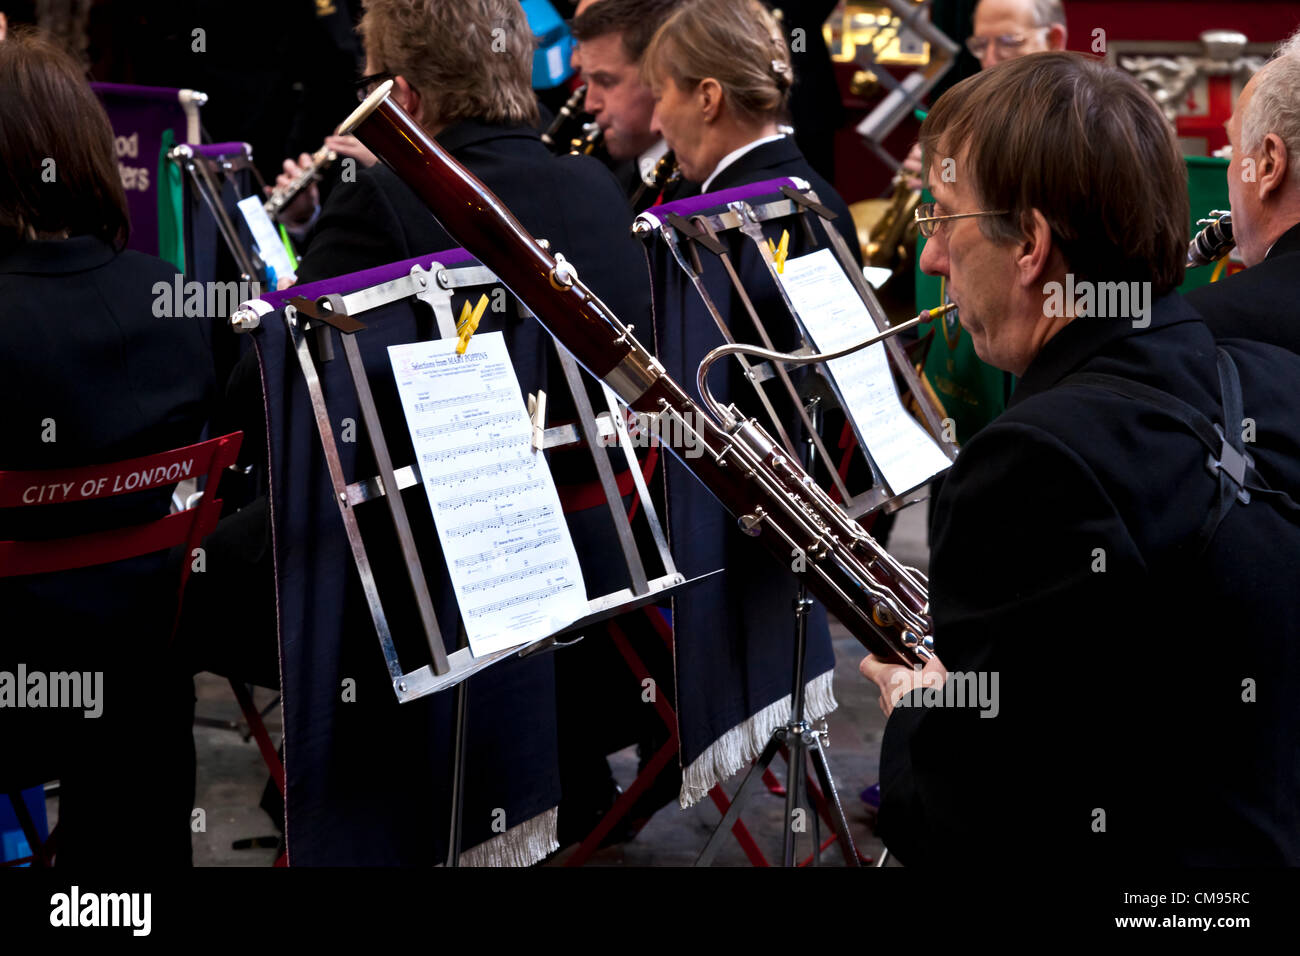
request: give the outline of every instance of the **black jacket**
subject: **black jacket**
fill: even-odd
[[[1274,344],[1300,353],[1300,317],[1296,313],[1297,299],[1300,295],[1300,224],[1296,224],[1278,239],[1262,262],[1251,268],[1190,292],[1186,299],[1201,313],[1217,338],[1244,338]]]
[[[1175,294],[1157,301],[1146,330],[1121,320],[1077,319],[1049,341],[1022,377],[1006,411],[966,445],[944,483],[932,523],[931,595],[937,653],[950,672],[998,674],[996,717],[981,717],[979,708],[922,708],[919,691],[889,718],[881,752],[881,836],[905,864],[966,862],[973,846],[995,846],[998,860],[1018,866],[1035,863],[1300,864],[1300,603],[1292,573],[1300,559],[1300,528],[1263,499],[1233,506],[1202,557],[1190,545],[1216,493],[1203,445],[1152,407],[1091,386],[1061,384],[1076,371],[1111,373],[1173,393],[1221,423],[1214,337],[1198,316]],[[1234,341],[1224,345],[1241,370],[1245,413],[1257,426],[1249,451],[1270,486],[1300,495],[1300,359],[1268,344]]]
[[[596,159],[580,156],[552,156],[531,127],[508,127],[465,121],[441,131],[435,139],[496,194],[527,230],[574,263],[581,279],[621,317],[647,328],[649,289],[643,256],[631,234],[626,200],[616,180]],[[358,173],[356,183],[336,186],[324,208],[297,276],[303,283],[460,246],[445,231],[410,188],[381,163]]]
[[[861,253],[855,227],[847,206],[831,185],[811,167],[792,138],[786,137],[754,148],[723,169],[709,185],[709,191],[713,192],[748,184],[781,177],[797,177],[808,181],[821,202],[836,214],[834,223],[856,259],[861,260]],[[814,225],[814,232],[820,236],[820,228]]]
[[[202,336],[202,319],[173,314],[176,270],[162,260],[129,250],[118,253],[100,239],[84,236],[56,241],[26,242],[0,258],[0,400],[6,413],[0,417],[0,469],[27,470],[110,462],[165,450],[197,441],[213,391],[211,356]],[[110,501],[0,515],[0,538],[18,537],[32,515],[43,536],[92,530],[82,522],[118,508]],[[45,419],[54,420],[54,441],[43,441]],[[161,297],[154,293],[157,282],[168,290]]]
[[[187,672],[175,675],[163,650],[171,630],[179,570],[165,552],[95,567],[0,579],[0,672],[24,663],[29,672],[98,671],[103,674],[102,715],[84,720],[79,710],[0,708],[0,790],[61,777],[60,860],[70,865],[103,864],[119,852],[122,826],[139,835],[138,860],[189,864],[189,816],[193,804],[192,691]],[[65,240],[22,243],[0,261],[0,470],[33,470],[112,462],[187,445],[199,440],[213,386],[213,370],[200,319],[171,314],[154,292],[155,283],[174,289],[175,267],[134,250],[117,253],[98,238],[76,237]],[[165,489],[104,500],[0,511],[0,540],[60,537],[147,521],[167,515],[169,491]],[[46,420],[53,420],[53,441],[42,441]],[[122,784],[135,779],[151,781],[143,790]]]

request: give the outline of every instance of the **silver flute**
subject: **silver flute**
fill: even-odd
[[[273,219],[277,219],[282,210],[298,196],[303,190],[320,176],[337,158],[337,153],[327,146],[323,146],[312,155],[311,162],[287,185],[275,188],[264,204],[265,211]]]

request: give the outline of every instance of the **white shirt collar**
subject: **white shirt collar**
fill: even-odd
[[[641,154],[637,160],[637,169],[642,182],[649,183],[659,160],[668,152],[668,144],[662,137],[657,143]]]
[[[707,193],[715,178],[726,168],[754,149],[764,145],[784,138],[785,133],[777,133],[751,142],[735,150],[723,157],[701,187],[701,193]]]

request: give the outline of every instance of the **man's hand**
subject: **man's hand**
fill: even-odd
[[[923,668],[913,668],[891,663],[886,663],[869,654],[861,661],[859,669],[863,676],[877,685],[882,693],[878,703],[888,719],[899,700],[916,689],[934,686],[943,686],[949,673],[937,657],[932,657]]]
[[[907,183],[909,189],[916,190],[921,189],[923,184],[920,178],[922,166],[922,151],[918,141],[912,147],[902,165],[903,171],[908,174]]]
[[[373,167],[379,159],[359,141],[355,136],[347,135],[329,135],[324,144],[340,156],[354,158],[365,168]]]
[[[305,188],[285,207],[281,210],[278,218],[287,228],[298,229],[310,221],[319,204],[320,194],[314,181]],[[284,159],[283,172],[278,175],[275,182],[275,189],[287,188],[311,163],[311,155],[302,152],[296,163],[293,159]]]

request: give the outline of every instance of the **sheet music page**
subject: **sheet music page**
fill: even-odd
[[[587,614],[587,596],[580,566],[545,456],[531,448],[532,427],[501,332],[475,334],[464,355],[456,355],[456,338],[389,346],[389,355],[424,485],[473,654],[480,656],[550,635]]]
[[[826,363],[844,403],[891,491],[896,495],[910,491],[949,466],[949,459],[903,406],[896,390],[883,342]],[[808,255],[786,261],[780,278],[818,352],[833,352],[876,333],[877,329],[864,303],[830,249],[821,249]]]
[[[292,278],[295,274],[284,246],[273,224],[265,210],[262,197],[250,196],[238,202],[237,206],[251,232],[260,258],[275,271],[277,280],[287,276]]]

